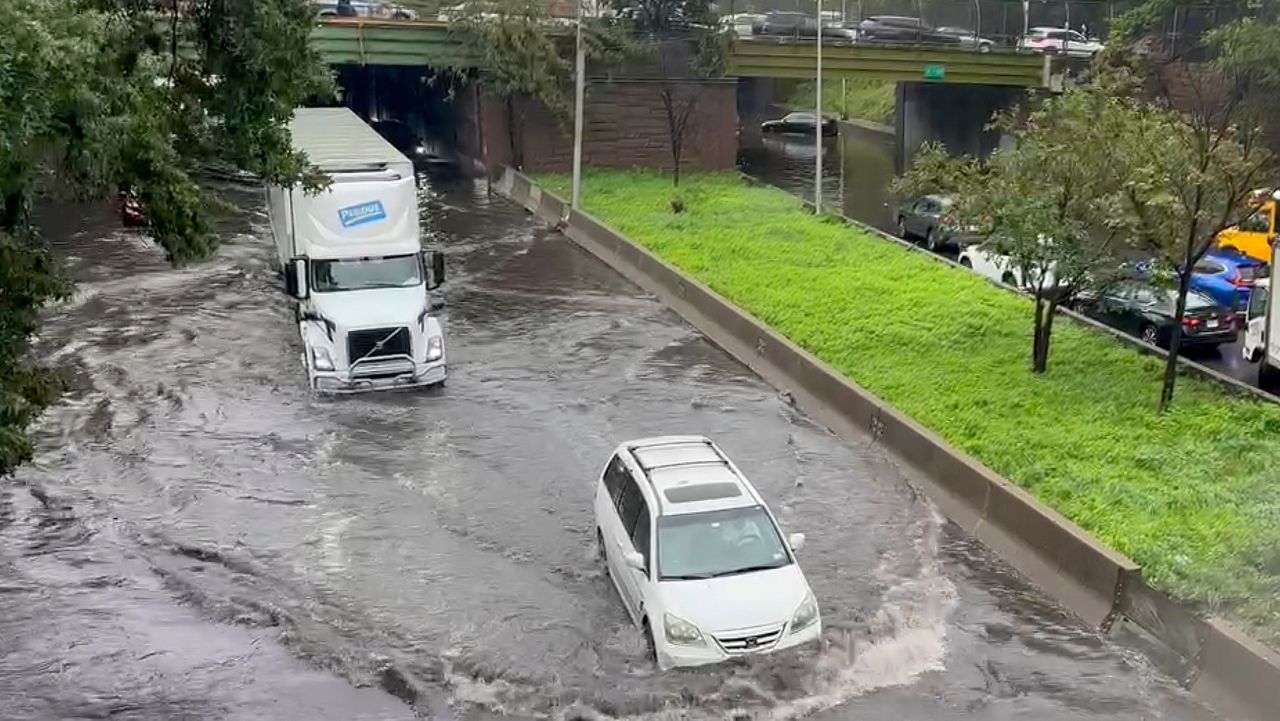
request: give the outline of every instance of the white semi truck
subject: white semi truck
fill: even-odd
[[[332,180],[327,190],[309,195],[301,188],[267,187],[270,221],[287,293],[298,301],[298,323],[304,348],[303,361],[313,390],[335,393],[444,384],[447,372],[444,337],[430,293],[444,281],[443,254],[422,251],[414,170],[411,162],[350,110],[343,108],[298,109],[290,125],[294,147],[305,153],[313,166]]]

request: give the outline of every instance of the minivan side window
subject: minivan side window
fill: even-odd
[[[630,536],[634,547],[644,557],[646,570],[650,568],[650,534],[651,520],[646,505],[642,499],[641,503],[642,507],[634,530]]]
[[[647,507],[640,489],[632,479],[628,478],[618,503],[618,513],[623,525],[625,536],[631,538],[636,528],[638,518],[642,515],[647,515]]]
[[[608,465],[604,474],[604,482],[611,498],[616,507],[620,494],[625,485],[629,480],[629,474],[619,456],[615,455]]]

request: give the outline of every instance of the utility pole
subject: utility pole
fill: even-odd
[[[582,41],[582,0],[577,0],[576,44],[575,57],[575,97],[574,142],[572,165],[572,180],[571,207],[576,210],[580,208],[581,190],[581,173],[584,119],[585,73],[585,48]]]
[[[821,213],[822,194],[823,156],[822,79],[822,49],[823,45],[822,6],[821,0],[817,0],[816,5],[817,9],[816,56],[817,61],[816,76],[815,123],[816,160],[815,165],[815,192],[814,201],[815,213]]]

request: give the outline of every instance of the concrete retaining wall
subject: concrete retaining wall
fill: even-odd
[[[537,187],[528,178],[507,168],[495,188],[544,220],[557,226],[567,237],[664,302],[715,343],[774,386],[789,393],[807,413],[846,439],[863,439],[868,431],[916,471],[911,475],[948,516],[1092,626],[1120,635],[1122,629],[1135,626],[1156,643],[1149,653],[1174,659],[1174,663],[1156,662],[1220,709],[1259,721],[1275,718],[1280,704],[1280,657],[1218,619],[1202,620],[1144,582],[1138,565],[1101,544],[1074,524],[834,370],[702,284],[585,213],[570,210],[562,199]]]

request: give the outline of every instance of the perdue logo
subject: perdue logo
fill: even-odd
[[[338,213],[342,227],[349,228],[368,224],[385,220],[387,216],[384,206],[379,200],[339,209]]]

